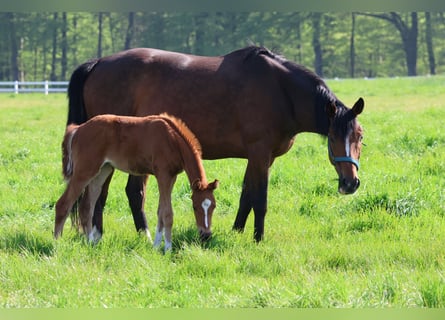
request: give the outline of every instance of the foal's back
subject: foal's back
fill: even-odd
[[[88,162],[98,163],[102,166],[107,163],[118,169],[135,175],[156,174],[156,170],[167,169],[173,173],[177,173],[182,170],[181,159],[175,140],[175,134],[165,116],[134,117],[110,115],[98,115],[80,126],[73,141],[73,157],[93,157]]]

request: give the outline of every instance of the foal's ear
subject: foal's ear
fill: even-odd
[[[194,180],[191,184],[191,186],[192,190],[196,191],[201,189],[202,188],[202,184],[200,179],[198,179]]]
[[[337,109],[334,102],[330,102],[332,103],[328,103],[326,107],[326,112],[329,118],[333,118],[335,115],[337,111]]]
[[[353,113],[357,116],[363,111],[364,107],[364,100],[360,97],[357,101],[352,108]]]
[[[216,178],[213,182],[209,183],[207,188],[208,190],[212,190],[216,189],[219,185],[219,182]]]

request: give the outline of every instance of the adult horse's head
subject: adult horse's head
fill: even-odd
[[[336,103],[327,104],[327,112],[330,119],[330,125],[328,135],[328,150],[330,162],[334,165],[339,177],[338,191],[343,194],[351,194],[355,192],[360,185],[360,181],[358,177],[359,163],[360,154],[362,145],[363,131],[357,120],[357,116],[363,111],[364,105],[364,100],[360,97],[350,110],[343,105]]]
[[[196,222],[200,235],[202,241],[205,241],[211,238],[212,233],[211,229],[212,219],[213,212],[216,206],[216,202],[214,197],[213,192],[219,185],[218,179],[211,183],[204,185],[201,181],[197,180],[192,185],[192,198],[193,206]]]

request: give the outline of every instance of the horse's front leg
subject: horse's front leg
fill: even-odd
[[[158,215],[158,221],[156,230],[156,234],[154,243],[154,247],[159,247],[161,243],[163,234],[163,232],[165,237],[164,240],[164,249],[166,252],[172,249],[172,235],[173,215],[173,211],[171,201],[171,195],[175,181],[176,181],[176,176],[164,175],[160,176],[156,176],[158,183],[159,194]]]
[[[233,227],[234,230],[243,231],[250,211],[253,208],[255,216],[254,227],[254,239],[258,242],[263,239],[264,231],[264,222],[267,209],[267,194],[268,190],[269,168],[272,162],[271,157],[266,153],[261,155],[255,152],[249,159],[243,183],[243,187],[238,212]]]
[[[142,176],[137,176],[129,175],[126,187],[126,192],[133,217],[135,226],[137,231],[145,233],[151,242],[151,239],[145,214],[144,210],[145,200],[146,182],[147,184],[148,175]]]

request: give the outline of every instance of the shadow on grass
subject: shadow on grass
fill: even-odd
[[[214,233],[210,239],[206,241],[201,241],[200,237],[196,228],[192,227],[178,229],[173,231],[172,239],[173,245],[173,251],[175,252],[179,251],[183,248],[189,246],[195,246],[200,247],[204,249],[216,249],[219,251],[224,249],[227,245],[225,237]]]
[[[45,239],[23,231],[16,231],[12,232],[8,232],[2,235],[0,239],[0,249],[9,252],[15,252],[20,254],[41,256],[44,257],[52,256],[54,251],[54,244],[52,239]]]

